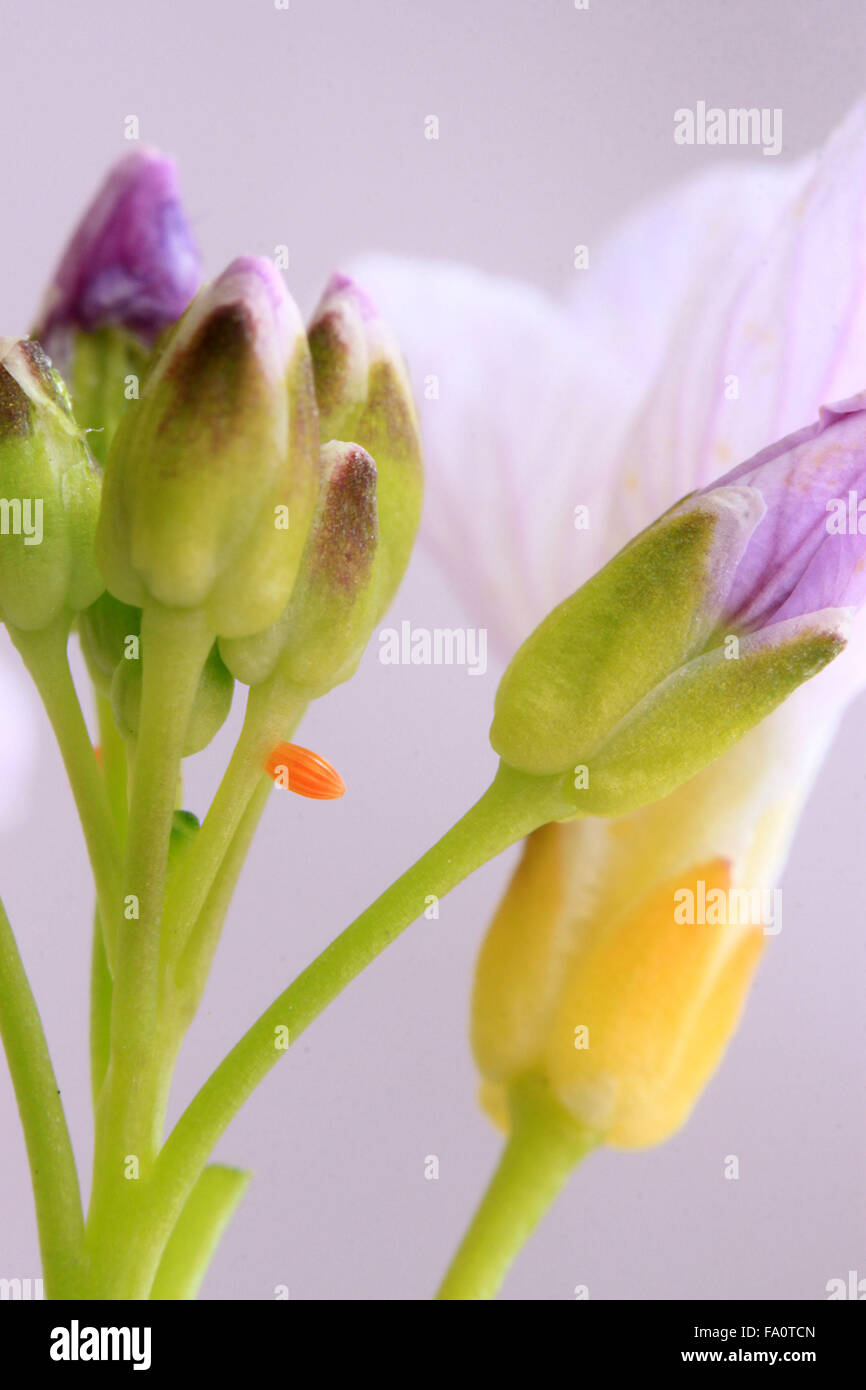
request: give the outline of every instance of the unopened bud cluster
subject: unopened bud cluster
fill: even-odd
[[[31,630],[77,612],[87,661],[98,686],[110,695],[121,730],[136,733],[142,669],[129,645],[147,608],[199,614],[214,644],[202,678],[186,752],[204,745],[228,713],[234,677],[250,684],[282,679],[313,698],[351,675],[408,562],[420,516],[422,479],[417,423],[404,365],[388,332],[363,292],[344,276],[333,279],[307,333],[280,275],[268,260],[243,256],[201,290],[198,256],[181,208],[173,164],[147,151],[121,162],[87,212],[56,273],[35,329],[67,373],[72,397],[37,339],[0,340],[0,489],[19,534],[0,536],[0,614],[10,625]],[[37,546],[28,503],[37,501],[43,532]]]

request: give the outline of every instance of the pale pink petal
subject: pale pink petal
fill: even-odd
[[[629,217],[586,271],[575,271],[575,287],[562,309],[531,287],[452,264],[370,256],[353,263],[352,273],[373,298],[407,353],[421,418],[426,464],[426,503],[421,532],[464,597],[509,654],[550,609],[610,557],[613,537],[622,538],[624,514],[631,534],[671,502],[666,484],[649,493],[641,483],[641,463],[625,445],[632,421],[663,370],[664,355],[697,287],[730,278],[808,176],[803,164],[793,167],[736,165],[701,176]],[[650,510],[647,502],[656,492],[667,500]]]
[[[773,229],[753,242],[746,267],[737,252],[733,275],[705,276],[684,302],[663,362],[632,425],[619,464],[621,472],[639,483],[630,490],[625,485],[612,504],[610,542],[613,549],[679,496],[716,478],[774,441],[814,420],[821,404],[855,394],[866,386],[866,101],[855,108],[831,138],[799,192],[791,200]]]
[[[755,256],[755,250],[778,223],[781,215],[800,192],[814,168],[814,157],[788,165],[765,161],[750,163],[729,161],[709,167],[642,204],[624,218],[592,256],[589,270],[575,271],[567,293],[567,303],[578,330],[592,337],[617,364],[623,386],[637,406],[659,371],[679,323],[696,300],[707,304],[708,296],[722,300]]]

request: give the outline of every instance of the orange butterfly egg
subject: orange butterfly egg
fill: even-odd
[[[312,799],[340,799],[345,794],[345,784],[332,765],[319,755],[301,746],[289,743],[280,743],[269,755],[265,764],[266,771],[278,786]]]

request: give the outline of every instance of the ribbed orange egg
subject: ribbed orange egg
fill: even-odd
[[[332,765],[319,755],[304,747],[289,743],[280,743],[269,755],[265,763],[266,770],[278,786],[312,799],[337,799],[345,794],[345,784]]]

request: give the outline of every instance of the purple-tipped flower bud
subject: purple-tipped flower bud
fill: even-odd
[[[258,684],[279,667],[281,679],[317,698],[351,676],[356,669],[377,620],[376,561],[377,557],[376,466],[369,454],[357,444],[332,441],[322,448],[322,476],[319,496],[297,580],[288,609],[275,627],[253,637],[220,644],[223,657],[234,674],[245,683]]]
[[[313,360],[322,440],[351,440],[362,446],[375,459],[378,477],[379,558],[377,563],[378,617],[387,609],[403,575],[411,553],[421,514],[423,479],[419,429],[407,373],[397,344],[366,293],[345,275],[332,276],[308,329]]]
[[[139,402],[124,415],[108,463],[96,546],[110,591],[124,602],[143,607],[154,601],[171,607],[206,610],[213,633],[233,638],[268,628],[284,610],[292,590],[318,488],[319,464],[318,426],[309,353],[300,317],[270,261],[241,257],[199,295],[171,335],[150,370]]]
[[[505,762],[527,773],[580,771],[578,806],[585,814],[620,815],[666,795],[722,753],[845,647],[847,621],[866,596],[866,514],[861,521],[859,493],[866,485],[866,395],[824,409],[818,422],[766,449],[706,489],[683,500],[627,546],[604,569],[550,614],[518,651],[499,688],[491,739]]]
[[[176,322],[198,290],[201,276],[198,255],[182,208],[174,162],[153,150],[138,150],[117,162],[84,214],[53,277],[39,317],[36,334],[61,371],[66,371],[75,332],[91,334],[110,326],[126,329],[149,348],[164,329]]]

